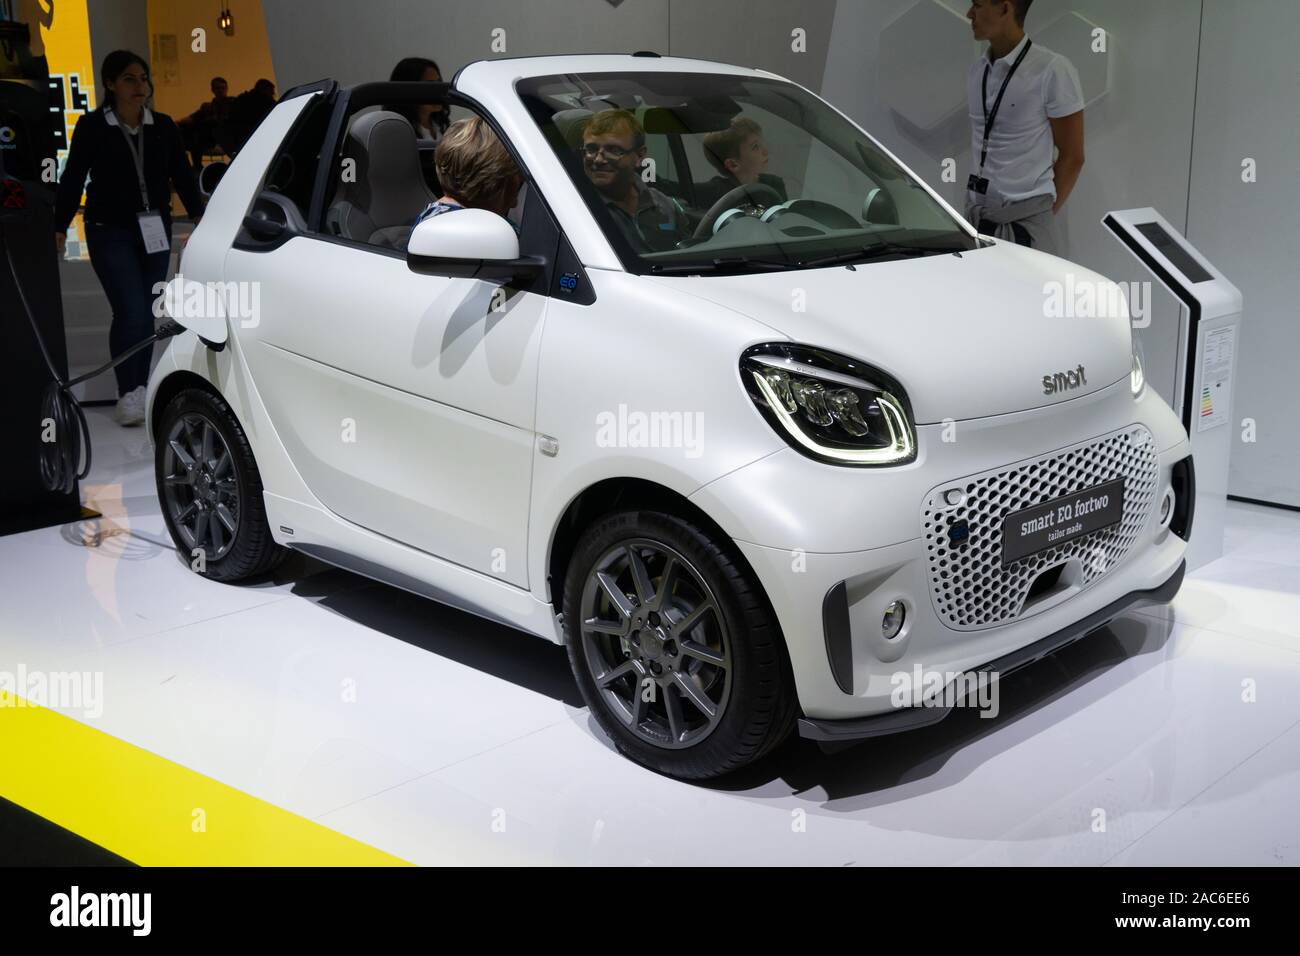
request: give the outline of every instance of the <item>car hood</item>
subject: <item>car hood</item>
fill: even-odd
[[[754,318],[797,343],[825,348],[871,364],[895,377],[907,391],[917,424],[968,419],[1032,409],[1082,397],[1127,377],[1131,369],[1131,337],[1127,306],[1118,286],[1098,274],[1055,257],[1005,242],[968,252],[827,268],[729,276],[654,277],[658,281]],[[1043,379],[1084,367],[1083,384],[1048,394]]]

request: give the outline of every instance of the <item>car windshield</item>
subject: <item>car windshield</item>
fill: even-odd
[[[717,73],[629,72],[555,75],[519,80],[517,92],[568,171],[627,270],[640,274],[694,274],[788,270],[953,252],[978,248],[978,243],[941,204],[879,146],[820,99],[785,81]]]

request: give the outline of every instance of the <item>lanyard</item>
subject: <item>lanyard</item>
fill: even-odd
[[[137,175],[144,211],[150,211],[150,206],[147,185],[144,170],[145,127],[143,111],[140,120],[138,139],[138,146],[119,119],[118,126],[124,138],[131,153]]]
[[[983,79],[981,104],[984,110],[985,124],[980,164],[980,172],[982,173],[987,159],[989,140],[1005,93],[1014,74],[1025,58],[1032,44],[1032,40],[1026,40],[1025,45],[1011,67],[1003,81],[1000,89],[991,111],[987,104],[988,80],[992,63],[986,65]]]

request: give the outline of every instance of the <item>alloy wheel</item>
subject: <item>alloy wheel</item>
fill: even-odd
[[[209,561],[219,560],[229,552],[237,535],[241,510],[238,486],[231,452],[212,421],[200,414],[186,413],[176,420],[169,431],[163,453],[163,472],[164,502],[173,525],[183,540],[190,555],[201,549]]]
[[[639,738],[660,748],[678,749],[695,745],[712,733],[724,715],[730,694],[731,643],[720,605],[699,571],[682,554],[660,542],[637,537],[609,549],[595,564],[585,583],[581,604],[581,633],[587,665],[597,690],[613,714]]]

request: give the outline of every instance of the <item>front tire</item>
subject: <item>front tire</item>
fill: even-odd
[[[763,756],[788,736],[796,715],[795,693],[780,629],[755,579],[728,547],[694,524],[672,515],[650,511],[626,511],[602,517],[578,540],[565,582],[563,614],[571,670],[593,715],[623,755],[658,772],[684,779],[704,779],[731,772]]]
[[[250,444],[235,415],[223,399],[204,389],[186,389],[177,394],[162,411],[157,430],[155,472],[158,494],[166,525],[179,553],[196,573],[217,581],[232,582],[266,573],[282,560],[286,553],[272,538],[264,506],[262,484]]]

